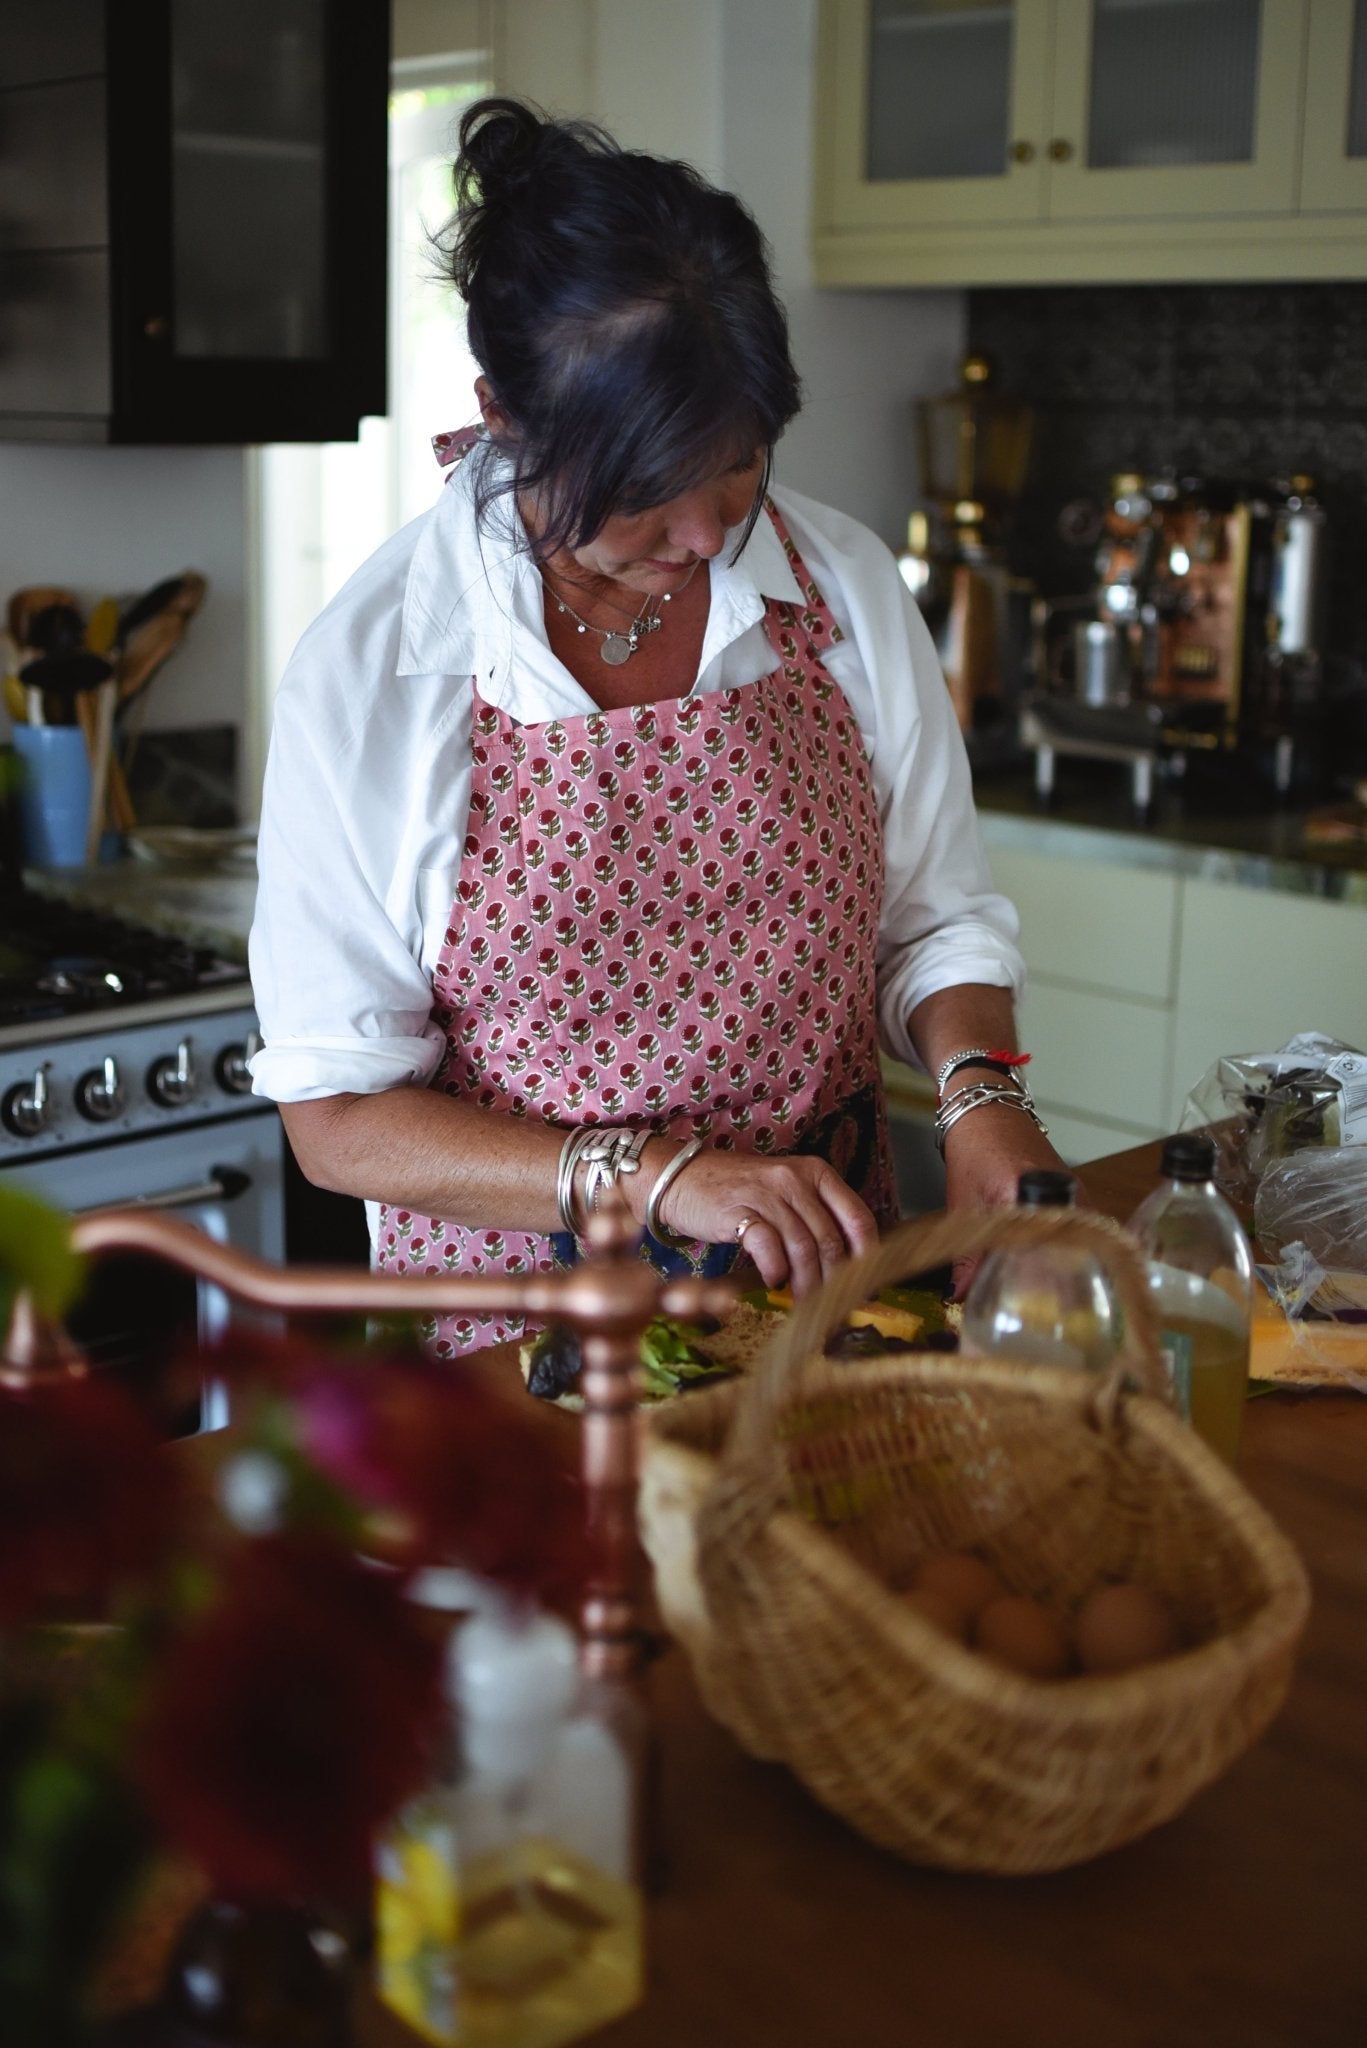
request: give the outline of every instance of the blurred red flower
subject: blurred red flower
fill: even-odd
[[[586,1559],[583,1495],[576,1477],[537,1430],[460,1371],[417,1361],[370,1359],[345,1367],[334,1360],[297,1366],[287,1388],[295,1408],[301,1449],[312,1462],[376,1516],[386,1558],[404,1566],[455,1562],[496,1581],[515,1594],[550,1596],[572,1592],[584,1578]]]
[[[441,1652],[392,1575],[368,1568],[328,1539],[294,1531],[245,1543],[229,1561],[211,1607],[181,1635],[154,1676],[135,1742],[133,1769],[153,1818],[171,1844],[198,1862],[221,1892],[242,1897],[347,1897],[365,1885],[373,1832],[424,1778],[441,1715]]]
[[[77,1605],[90,1615],[118,1585],[148,1574],[171,1536],[175,1513],[172,1471],[150,1427],[130,1398],[119,1389],[94,1377],[0,1392],[0,1627],[34,1617],[40,1609]]]

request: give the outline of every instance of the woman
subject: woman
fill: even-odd
[[[277,1100],[302,1169],[317,1184],[367,1197],[377,1262],[403,1269],[526,1270],[569,1262],[587,1204],[615,1184],[664,1267],[722,1271],[744,1252],[766,1282],[804,1293],[896,1216],[878,1045],[939,1075],[950,1202],[1010,1201],[1022,1167],[1058,1163],[1012,1067],[1016,918],[991,886],[972,811],[967,764],[929,638],[882,543],[842,515],[768,484],[773,447],[800,399],[760,232],[743,207],[680,164],[622,152],[602,133],[489,99],[462,120],[451,269],[467,304],[482,429],[441,439],[453,470],[437,504],[365,564],[305,637],[282,684],[266,782],[252,967],[265,1044],[253,1067],[256,1090]],[[517,1330],[448,1323],[438,1350]]]

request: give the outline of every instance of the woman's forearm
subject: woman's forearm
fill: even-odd
[[[334,1191],[391,1203],[473,1229],[517,1230],[545,1236],[563,1228],[556,1197],[562,1130],[543,1122],[498,1115],[427,1089],[403,1088],[372,1095],[343,1095],[280,1107],[300,1167],[309,1180]],[[707,1147],[667,1187],[656,1222],[687,1237],[710,1243],[740,1242],[768,1285],[790,1285],[799,1296],[811,1289],[844,1258],[876,1242],[876,1224],[867,1207],[827,1162],[813,1156],[765,1156]],[[621,1176],[616,1184],[637,1224],[643,1224],[648,1200],[663,1168],[680,1153],[679,1137],[654,1137],[644,1146],[639,1173]],[[582,1175],[577,1190],[582,1215]]]
[[[1021,1108],[1007,1103],[985,1103],[959,1118],[944,1136],[947,1206],[987,1207],[1014,1202],[1020,1172],[1033,1167],[1060,1168],[1064,1165],[1046,1135]],[[954,1053],[972,1048],[1014,1051],[1017,1047],[1013,1000],[1010,989],[981,985],[965,985],[943,989],[924,999],[910,1015],[908,1031],[932,1078]],[[967,1068],[947,1079],[949,1092],[991,1076],[990,1070]]]
[[[907,1021],[911,1038],[929,1074],[934,1077],[945,1060],[957,1052],[974,1047],[1017,1050],[1014,1004],[1011,989],[977,983],[944,988],[921,1000]]]
[[[476,1229],[515,1229],[544,1235],[562,1229],[556,1198],[558,1164],[565,1132],[540,1120],[497,1115],[436,1091],[414,1087],[280,1105],[282,1118],[301,1170],[312,1183],[332,1191],[393,1204]],[[618,1182],[637,1221],[642,1221],[649,1185],[677,1149],[677,1142],[659,1138],[646,1146],[641,1172]]]

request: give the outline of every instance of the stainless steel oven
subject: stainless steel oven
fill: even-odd
[[[252,1096],[248,1065],[256,1023],[243,970],[198,952],[190,986],[170,988],[104,966],[102,952],[95,963],[105,978],[101,1006],[0,1023],[0,1182],[21,1186],[58,1209],[74,1213],[132,1202],[171,1209],[216,1239],[278,1263],[284,1257],[283,1138],[275,1106]],[[226,1419],[222,1391],[212,1380],[186,1389],[168,1374],[171,1361],[197,1346],[209,1350],[238,1314],[217,1289],[140,1260],[116,1258],[99,1262],[71,1319],[73,1332],[98,1368],[117,1374],[137,1388],[171,1431],[214,1425]],[[68,967],[54,973],[60,996],[72,978]]]

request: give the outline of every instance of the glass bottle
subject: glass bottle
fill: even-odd
[[[213,1898],[201,1905],[180,1936],[159,2010],[169,2031],[152,2037],[173,2042],[176,2048],[355,2048],[351,2014],[355,1984],[354,1933],[340,1917],[299,1902]]]
[[[1168,1138],[1161,1153],[1161,1181],[1131,1217],[1129,1227],[1144,1255],[1162,1323],[1162,1342],[1176,1407],[1219,1454],[1232,1464],[1237,1454],[1248,1385],[1251,1318],[1252,1262],[1248,1242],[1233,1210],[1214,1184],[1216,1145],[1208,1134],[1193,1132]]]
[[[1097,1255],[1083,1247],[1057,1241],[1029,1247],[1004,1246],[987,1254],[969,1291],[964,1310],[960,1348],[965,1355],[989,1357],[999,1354],[1012,1360],[1100,1372],[1110,1366],[1122,1337],[1122,1313],[1112,1284]],[[1033,1169],[1019,1176],[1018,1201],[1021,1207],[1071,1207],[1075,1201],[1076,1183],[1071,1175],[1049,1169]]]
[[[380,1853],[377,1908],[380,1995],[427,2040],[457,2048],[559,2048],[594,2031],[638,2003],[642,1994],[642,1921],[639,1891],[628,1875],[631,1816],[630,1771],[609,1724],[580,1706],[577,1638],[563,1622],[541,1612],[520,1612],[494,1599],[453,1632],[448,1686],[459,1753],[459,1768],[406,1811]]]

